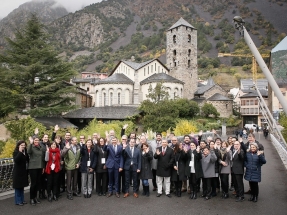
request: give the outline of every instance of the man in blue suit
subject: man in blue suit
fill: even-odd
[[[126,182],[125,185],[126,191],[124,195],[124,199],[125,198],[129,196],[130,179],[132,176],[133,182],[133,197],[138,198],[137,190],[138,186],[137,184],[138,180],[138,173],[140,172],[141,168],[141,154],[140,149],[136,148],[135,145],[135,139],[130,139],[129,146],[126,144],[123,145],[124,150],[123,155],[124,153],[124,164],[125,178]]]
[[[119,192],[120,192],[119,189],[118,182],[119,184],[118,178],[119,180],[119,171],[120,173],[123,169],[123,156],[122,151],[123,153],[123,148],[122,146],[117,144],[117,142],[118,142],[116,137],[113,137],[111,140],[112,144],[110,145],[106,145],[103,150],[106,151],[107,151],[108,157],[107,156],[106,166],[108,170],[109,184],[109,192],[107,196],[108,197],[112,196],[113,194],[113,188],[117,189],[116,190],[116,197],[118,198],[120,197]]]

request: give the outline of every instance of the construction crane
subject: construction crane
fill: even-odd
[[[245,54],[229,53],[218,53],[218,57],[243,57],[252,58],[252,69],[253,79],[255,83],[257,79],[257,65],[256,60],[254,56],[255,55],[249,54]],[[262,58],[269,58],[270,56],[270,54],[261,54]]]

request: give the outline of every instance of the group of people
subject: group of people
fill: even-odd
[[[28,186],[28,173],[30,177],[30,204],[34,206],[40,203],[40,199],[46,199],[50,202],[58,200],[62,192],[66,191],[68,200],[78,197],[90,198],[96,181],[96,193],[100,196],[110,197],[114,195],[119,199],[121,192],[126,199],[130,194],[130,187],[132,187],[132,195],[138,199],[140,183],[142,183],[142,195],[148,197],[150,193],[149,179],[152,180],[153,191],[157,191],[157,197],[163,196],[163,189],[167,197],[171,197],[172,192],[180,198],[183,191],[188,191],[190,199],[196,199],[202,183],[202,197],[207,200],[216,195],[221,187],[222,194],[221,198],[229,198],[229,179],[231,174],[231,188],[235,188],[236,201],[240,202],[244,201],[244,191],[243,176],[249,183],[250,201],[257,202],[258,198],[258,184],[261,180],[261,166],[266,163],[263,145],[256,141],[254,134],[249,134],[247,143],[243,143],[242,139],[238,140],[237,137],[229,137],[227,141],[223,141],[218,137],[214,140],[210,136],[206,140],[202,140],[202,131],[196,139],[193,135],[186,135],[182,138],[178,138],[171,134],[168,139],[163,138],[159,132],[154,140],[148,141],[146,136],[142,135],[137,138],[135,132],[125,136],[126,124],[121,131],[121,139],[117,139],[113,129],[104,138],[95,133],[86,140],[82,134],[79,140],[75,137],[71,137],[71,132],[66,132],[63,139],[56,132],[60,129],[56,125],[50,141],[47,133],[40,139],[36,128],[34,136],[30,138],[30,143],[28,147],[25,141],[18,141],[13,154],[14,161],[13,180],[13,186],[15,190],[15,204],[21,206],[25,205],[24,194],[24,187]]]

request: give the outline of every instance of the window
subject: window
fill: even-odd
[[[176,56],[176,50],[173,50],[173,55]]]
[[[89,91],[89,87],[87,87],[87,91]]]
[[[189,33],[188,38],[188,43],[192,42],[191,41],[191,35]]]
[[[189,49],[188,51],[188,55],[189,57],[191,53],[191,49]]]
[[[176,61],[174,61],[174,67],[176,67]]]
[[[148,67],[148,75],[149,73],[149,65]]]
[[[174,35],[173,38],[173,43],[176,43],[176,35]]]
[[[118,93],[118,104],[121,104],[121,93]]]
[[[113,93],[111,91],[110,96],[110,105],[114,104],[113,103]]]
[[[188,60],[188,69],[190,66],[190,60]]]
[[[151,65],[151,73],[153,73],[153,65]]]
[[[106,106],[106,93],[103,93],[103,106]]]
[[[155,73],[156,71],[156,62],[155,64]]]
[[[145,77],[145,72],[146,72],[144,67],[144,75]]]

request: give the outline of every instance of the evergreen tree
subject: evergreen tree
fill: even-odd
[[[0,118],[14,111],[23,112],[23,109],[32,116],[54,116],[75,108],[74,101],[75,87],[68,83],[70,79],[76,74],[72,68],[72,64],[63,61],[58,55],[54,48],[49,41],[49,37],[45,30],[45,26],[42,25],[36,15],[32,14],[30,19],[27,23],[23,30],[18,30],[15,34],[15,39],[7,39],[9,47],[0,56],[0,91],[1,95],[0,100]]]

